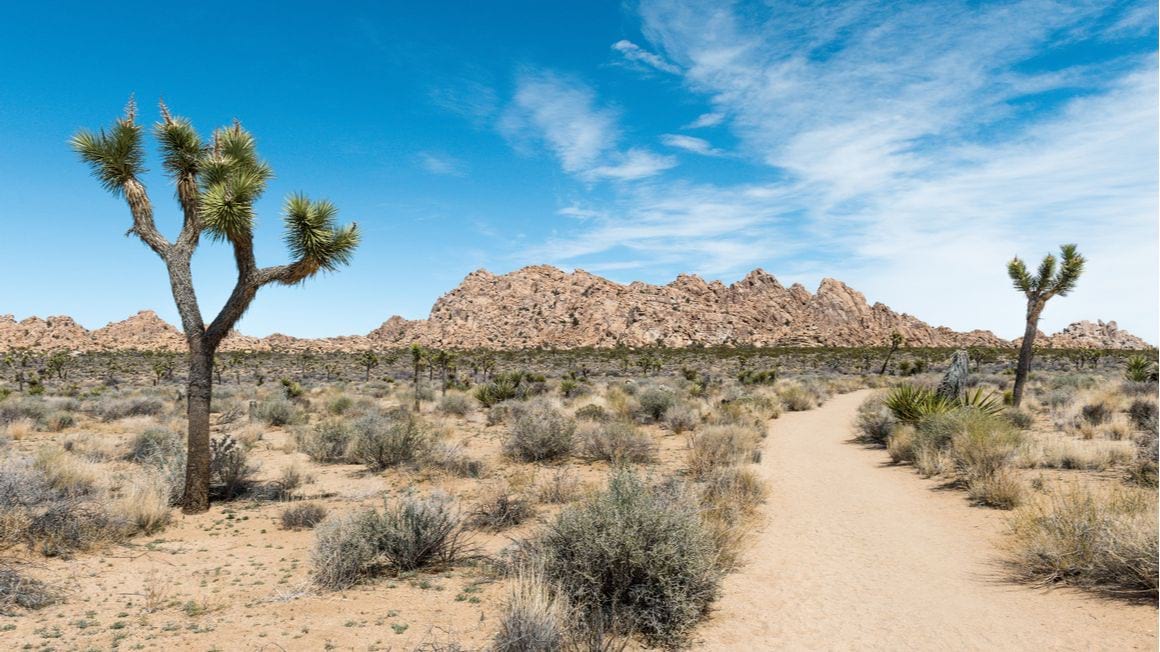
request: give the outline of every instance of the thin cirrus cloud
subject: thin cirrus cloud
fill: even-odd
[[[417,160],[420,167],[429,173],[437,175],[462,177],[466,175],[467,169],[466,163],[460,159],[446,154],[424,151],[417,154]]]
[[[661,142],[670,147],[679,149],[706,156],[724,156],[725,152],[712,146],[707,140],[700,138],[679,134],[663,134],[661,137]]]
[[[582,81],[548,71],[526,71],[518,77],[514,97],[499,121],[499,130],[515,145],[525,147],[528,142],[542,142],[557,158],[564,171],[586,181],[612,180],[627,181],[651,177],[675,166],[677,162],[674,157],[657,154],[645,148],[631,147],[625,150],[619,149],[621,134],[618,111],[598,104],[595,92]]]
[[[663,72],[676,75],[681,73],[681,69],[654,53],[645,50],[629,40],[620,40],[612,45],[612,49],[618,52],[628,61],[644,65]]]
[[[686,93],[714,107],[685,128],[719,125],[727,113],[741,156],[772,173],[772,181],[757,184],[677,179],[663,186],[656,179],[624,187],[594,217],[573,225],[526,253],[561,265],[737,275],[758,264],[810,284],[827,275],[848,279],[872,297],[933,322],[963,329],[982,327],[1013,337],[1019,329],[1020,299],[1010,288],[1002,264],[1014,254],[1037,257],[1065,242],[1077,242],[1091,263],[1074,295],[1051,306],[1042,323],[1050,330],[1079,319],[1111,318],[1153,340],[1157,329],[1157,93],[1155,52],[1127,52],[1078,64],[1026,65],[1055,47],[1081,39],[1114,40],[1126,32],[1155,29],[1155,11],[1146,7],[1056,6],[1034,0],[985,6],[950,3],[902,5],[886,10],[863,4],[794,8],[782,5],[759,20],[757,11],[649,0],[639,6],[643,32],[659,60],[680,71]],[[700,154],[715,152],[708,141],[679,134],[661,134],[664,144]],[[617,51],[639,62],[643,47],[617,44]]]

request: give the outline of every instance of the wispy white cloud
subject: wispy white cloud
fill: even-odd
[[[643,148],[618,149],[621,134],[618,112],[599,105],[594,90],[578,80],[546,71],[534,71],[520,75],[513,100],[500,121],[500,131],[517,145],[530,139],[540,140],[557,156],[564,171],[588,181],[607,179],[624,181],[650,177],[677,165],[673,157],[659,155]]]
[[[728,276],[759,264],[808,285],[827,275],[844,278],[874,298],[931,321],[959,328],[985,327],[1013,337],[1020,327],[1020,297],[1010,290],[1002,264],[1014,254],[1032,257],[1076,241],[1092,262],[1076,293],[1051,305],[1042,323],[1048,330],[1078,319],[1112,318],[1154,340],[1158,322],[1157,227],[1157,61],[1154,54],[1109,57],[1101,63],[1047,68],[1023,65],[1061,42],[1140,26],[1144,9],[1109,15],[1101,4],[1068,5],[1038,0],[983,6],[950,3],[879,6],[863,3],[817,6],[779,4],[764,10],[647,0],[641,3],[642,31],[664,58],[682,69],[686,87],[714,107],[713,117],[727,114],[743,154],[767,167],[776,180],[760,184],[650,183],[625,189],[596,217],[574,226],[528,254],[561,263],[633,264]],[[721,118],[694,121],[705,127]]]
[[[723,156],[725,152],[712,146],[707,140],[691,136],[676,134],[663,134],[661,137],[661,142],[668,146],[707,156]]]
[[[423,151],[416,156],[419,167],[432,174],[448,176],[465,176],[467,168],[466,163],[460,159],[449,155],[440,153]]]
[[[645,50],[628,40],[620,40],[612,45],[612,49],[617,51],[628,61],[639,63],[663,72],[671,74],[681,74],[681,69],[653,52]]]
[[[716,126],[720,124],[724,121],[725,115],[719,112],[708,112],[701,115],[684,127],[687,129],[696,129]]]

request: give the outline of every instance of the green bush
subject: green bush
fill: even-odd
[[[269,425],[278,427],[303,423],[305,419],[305,413],[297,405],[286,399],[278,397],[274,397],[261,402],[257,407],[255,416]]]
[[[312,461],[320,463],[339,463],[351,461],[350,447],[354,437],[354,431],[348,423],[341,419],[327,419],[316,424],[313,428],[297,430],[295,434],[299,450],[307,455]]]
[[[385,414],[371,413],[353,422],[354,437],[351,448],[352,459],[376,471],[402,464],[416,462],[429,451],[433,440],[430,431],[419,416],[407,410],[394,410]]]
[[[611,422],[586,427],[581,433],[579,450],[584,457],[591,460],[605,460],[615,464],[628,463],[648,463],[656,460],[657,446],[648,435],[642,432],[631,423],[621,422]]]
[[[699,508],[682,493],[649,487],[629,472],[621,471],[611,477],[607,490],[574,507],[566,508],[538,541],[539,558],[548,581],[557,586],[576,608],[580,620],[606,623],[608,627],[634,631],[650,646],[679,647],[686,644],[694,626],[704,617],[711,602],[717,597],[722,573],[718,565],[714,541],[699,515]]]
[[[662,387],[649,387],[638,394],[640,414],[643,420],[655,422],[661,420],[667,410],[675,404],[676,398],[670,389]]]
[[[509,433],[504,445],[504,451],[507,455],[516,459],[529,462],[559,459],[571,452],[576,425],[574,420],[564,415],[547,403],[533,402],[518,410],[509,429]]]
[[[856,418],[856,425],[859,431],[859,441],[880,446],[886,446],[887,442],[897,423],[892,411],[885,405],[883,395],[875,394],[870,397],[859,406]]]

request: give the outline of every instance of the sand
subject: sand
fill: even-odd
[[[702,650],[842,650],[847,649],[954,650],[1108,650],[1157,649],[1157,612],[1154,607],[1105,600],[1068,589],[1045,590],[1012,584],[1004,579],[999,549],[1005,526],[1006,513],[969,506],[962,491],[940,490],[939,482],[924,480],[907,467],[892,467],[886,452],[852,443],[854,413],[869,391],[861,391],[835,397],[818,410],[787,414],[772,423],[760,472],[769,484],[770,498],[764,507],[765,525],[755,541],[746,567],[726,578],[723,595],[709,621],[699,631]]]

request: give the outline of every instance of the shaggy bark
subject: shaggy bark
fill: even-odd
[[[968,354],[965,350],[958,350],[952,356],[950,365],[937,389],[938,394],[948,399],[955,400],[959,399],[965,391],[969,374],[969,368],[970,362]]]
[[[1014,407],[1020,407],[1023,396],[1025,384],[1030,372],[1034,348],[1034,341],[1038,331],[1038,320],[1046,300],[1030,302],[1028,307],[1025,333],[1022,341],[1016,370],[1015,381],[1012,396],[1012,403]]]

